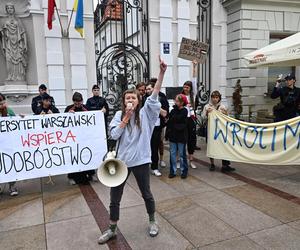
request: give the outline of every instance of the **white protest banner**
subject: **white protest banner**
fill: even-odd
[[[209,114],[208,131],[208,141],[207,156],[213,158],[254,164],[277,165],[295,165],[300,164],[300,157],[299,153],[300,149],[300,117],[277,123],[265,124],[256,124],[239,121],[223,114],[217,111],[214,111]]]
[[[105,123],[103,112],[99,111],[91,112],[66,113],[49,115],[27,116],[23,118],[15,117],[0,117],[0,183],[56,175],[95,169],[99,167],[107,150]]]
[[[181,43],[179,52],[178,57],[184,59],[189,60],[191,61],[196,60],[201,64],[205,63],[206,60],[209,47],[209,45],[205,43],[199,41],[186,38],[182,38],[182,42]]]

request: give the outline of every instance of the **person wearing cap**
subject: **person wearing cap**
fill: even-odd
[[[92,88],[93,97],[89,98],[86,103],[86,107],[91,111],[101,110],[105,115],[106,118],[109,112],[109,108],[105,98],[101,97],[100,94],[100,90],[99,86],[95,84]]]
[[[33,98],[32,101],[31,105],[33,113],[37,115],[39,114],[40,109],[38,109],[42,104],[42,95],[45,93],[47,93],[47,88],[45,84],[41,84],[39,87],[39,95]],[[50,96],[50,101],[52,106],[55,106],[55,103],[53,97]]]
[[[277,80],[276,84],[272,92],[271,97],[273,99],[280,98],[280,103],[274,106],[273,111],[275,116],[275,120],[273,121],[277,122],[287,120],[293,118],[297,116],[299,111],[300,97],[300,89],[295,86],[296,80],[296,76],[292,73],[287,75],[284,79],[286,83],[286,85],[284,86],[280,86],[282,80],[280,76]]]
[[[186,151],[186,147],[188,139],[188,111],[185,107],[189,104],[187,97],[183,94],[178,94],[175,99],[175,103],[174,107],[170,113],[168,123],[167,121],[166,135],[166,139],[169,140],[170,148],[170,169],[169,178],[172,178],[176,177],[177,165],[176,160],[177,162],[177,152],[178,152],[180,159],[181,178],[184,179],[187,177],[188,171],[188,165]]]
[[[41,103],[42,104],[37,107],[36,112],[41,115],[57,113],[59,113],[59,111],[51,102],[51,96],[45,92],[45,93],[42,94],[41,99],[42,99]]]

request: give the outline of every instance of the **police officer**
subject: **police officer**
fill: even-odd
[[[88,110],[93,111],[98,110],[102,110],[105,115],[106,116],[107,116],[109,112],[109,108],[107,103],[105,99],[106,98],[101,97],[100,94],[100,89],[98,85],[94,85],[92,88],[93,97],[89,98],[86,103]]]
[[[300,89],[295,86],[296,80],[296,76],[292,73],[290,74],[289,74],[284,78],[286,82],[286,86],[280,86],[282,80],[280,76],[277,80],[276,84],[272,92],[271,97],[273,99],[280,97],[280,103],[274,106],[273,110],[275,117],[275,122],[277,122],[287,120],[293,118],[297,116],[299,112],[300,96]]]

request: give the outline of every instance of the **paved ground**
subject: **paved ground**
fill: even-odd
[[[130,177],[126,187],[122,202],[121,217],[119,228],[121,233],[117,239],[108,245],[100,246],[96,242],[100,231],[104,229],[107,223],[108,217],[107,211],[109,198],[109,189],[98,183],[94,183],[90,186],[69,186],[65,176],[54,177],[55,185],[47,183],[48,178],[24,181],[19,184],[21,192],[17,198],[11,198],[6,194],[0,195],[0,250],[25,249],[31,250],[42,249],[62,249],[173,249],[236,249],[240,250],[269,249],[300,249],[300,197],[300,166],[263,166],[240,164],[233,164],[237,169],[236,174],[230,175],[223,174],[218,171],[213,173],[209,172],[207,166],[208,161],[203,150],[196,153],[198,169],[190,171],[189,177],[184,181],[179,178],[167,179],[168,169],[163,169],[163,176],[159,178],[151,176],[152,189],[157,203],[157,218],[160,224],[161,232],[158,237],[152,239],[147,236],[147,218],[143,202],[134,179]]]

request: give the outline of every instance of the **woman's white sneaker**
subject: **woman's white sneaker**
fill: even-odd
[[[167,166],[166,165],[165,161],[161,160],[160,162],[160,166],[163,168]]]
[[[98,240],[98,244],[104,244],[111,239],[115,237],[116,237],[117,233],[112,231],[113,230],[109,229],[104,232],[103,233],[99,238]]]
[[[155,222],[150,222],[149,227],[149,234],[152,238],[153,237],[157,236],[159,232],[159,228],[157,223]]]
[[[194,161],[190,161],[190,166],[192,169],[196,169],[198,167],[192,162]]]
[[[157,169],[153,170],[152,169],[152,174],[158,177],[162,175],[160,171]]]

